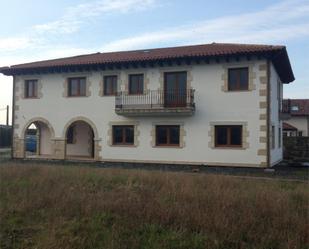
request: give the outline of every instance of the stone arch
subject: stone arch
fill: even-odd
[[[48,127],[51,133],[51,138],[53,139],[55,137],[55,133],[53,128],[49,121],[44,118],[40,117],[35,117],[37,118],[33,118],[29,120],[23,128],[22,130],[21,137],[22,138],[26,137],[25,136],[25,133],[29,126],[33,123],[35,123],[33,124],[41,122],[43,123]]]
[[[55,137],[55,133],[54,129],[51,124],[47,119],[41,117],[37,117],[29,120],[24,126],[21,132],[21,138],[23,142],[20,149],[23,157],[31,156],[31,157],[35,156],[33,154],[29,155],[27,153],[27,132],[30,126],[33,124],[35,125],[37,129],[36,136],[36,156],[47,156],[51,157],[54,153],[53,148],[53,141]],[[35,151],[30,151],[33,152]]]
[[[71,125],[75,123],[81,122],[86,124],[91,128],[92,132],[92,137],[91,141],[92,141],[90,152],[91,150],[91,158],[98,161],[101,160],[100,154],[101,148],[100,144],[101,140],[99,137],[98,131],[95,124],[91,120],[87,118],[82,116],[78,116],[78,117],[73,118],[67,122],[63,129],[62,138],[64,139],[65,153],[65,158],[69,158],[71,156],[72,158],[72,146],[70,143],[70,153],[71,155],[68,154],[68,149],[69,149],[67,141],[67,133]],[[79,133],[77,132],[77,134],[81,134]],[[77,140],[77,144],[79,143]]]
[[[78,121],[82,121],[88,124],[92,128],[94,135],[94,140],[99,140],[99,137],[97,129],[94,123],[89,119],[85,117],[80,116],[78,117],[73,118],[68,122],[67,122],[64,128],[62,135],[63,138],[66,139],[66,134],[68,129],[73,123]]]

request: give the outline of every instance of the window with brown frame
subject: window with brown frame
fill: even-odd
[[[129,94],[143,94],[144,90],[144,75],[142,74],[132,74],[130,75],[129,76]]]
[[[86,78],[84,77],[77,77],[75,78],[69,78],[68,81],[68,96],[73,97],[82,96],[86,96]]]
[[[112,127],[113,135],[113,145],[134,145],[134,127],[133,125],[129,126],[125,125],[116,125]]]
[[[110,75],[108,76],[104,76],[104,95],[107,96],[116,95],[117,91],[117,75]]]
[[[157,126],[156,127],[156,146],[179,146],[180,144],[180,126],[178,125],[159,125]]]
[[[282,136],[281,132],[281,128],[279,126],[278,131],[278,147],[281,148],[281,146],[282,140],[281,142],[282,137],[280,136]]]
[[[242,126],[240,125],[218,125],[216,126],[215,127],[215,146],[218,147],[242,147]]]
[[[26,80],[25,83],[25,98],[37,98],[38,81],[39,80]]]
[[[248,82],[249,75],[247,66],[243,68],[229,68],[228,71],[228,90],[231,91],[237,91],[248,90],[249,83]]]
[[[271,137],[272,145],[272,149],[275,149],[275,126],[271,126]]]
[[[68,128],[67,135],[67,144],[73,144],[74,142],[74,125],[72,125]]]

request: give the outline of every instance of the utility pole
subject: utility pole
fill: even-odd
[[[6,118],[6,124],[8,127],[9,123],[9,105],[7,105],[6,110],[7,111]]]

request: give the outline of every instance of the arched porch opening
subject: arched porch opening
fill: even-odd
[[[66,146],[65,151],[65,157],[69,159],[93,159],[95,156],[95,134],[93,129],[91,125],[87,121],[81,120],[75,120],[67,125],[65,136],[66,140],[65,145]]]
[[[23,132],[24,142],[24,154],[25,158],[49,157],[51,157],[53,153],[52,143],[52,139],[54,135],[53,129],[51,127],[47,122],[40,120],[33,120],[28,123],[25,128]]]

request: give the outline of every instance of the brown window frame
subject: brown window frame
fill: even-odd
[[[275,149],[275,139],[276,141],[275,132],[275,127],[273,124],[271,127],[271,148],[274,149]]]
[[[25,95],[24,93],[25,98],[38,98],[38,80],[36,79],[28,79],[30,80],[25,80]],[[29,92],[30,94],[29,89],[29,85],[32,84],[32,91],[30,95]]]
[[[87,78],[85,77],[70,77],[72,78],[68,78],[68,92],[67,96],[70,97],[84,97],[88,94],[86,94],[87,90]],[[77,94],[75,95],[72,94],[72,88],[71,83],[72,85],[72,80],[78,80]],[[84,94],[81,94],[81,80],[84,80],[85,88],[85,90]]]
[[[103,79],[103,95],[106,96],[115,96],[117,94],[117,90],[118,76],[116,75],[105,75]],[[112,87],[112,91],[108,92],[107,89],[108,89],[107,82],[108,84],[107,79],[110,79],[108,78],[113,78],[112,85],[114,85],[116,86]]]
[[[281,127],[279,127],[278,130],[278,148],[281,148],[282,146],[282,138],[281,135],[282,137],[281,131]]]
[[[144,94],[144,74],[142,73],[138,74],[131,74],[129,75],[128,88],[128,94],[131,95],[139,95]],[[138,91],[136,92],[132,92],[131,90],[132,78],[136,76],[142,76],[142,81],[140,82],[138,82]]]
[[[237,91],[248,91],[249,89],[249,68],[247,67],[239,67],[235,68],[228,68],[228,91],[232,91],[230,92]],[[237,87],[232,89],[230,86],[230,75],[231,71],[237,71],[238,69],[237,82]],[[245,89],[243,89],[241,88],[240,77],[240,70],[246,70],[247,72],[247,84]]]
[[[135,144],[135,129],[134,125],[113,125],[112,128],[112,145],[117,146],[134,146]],[[126,129],[129,128],[133,129],[133,142],[131,143],[126,142]],[[115,128],[121,128],[122,130],[122,142],[116,142],[115,139]]]
[[[243,126],[241,125],[215,125],[215,147],[220,148],[220,147],[227,148],[242,148],[243,146]],[[236,128],[234,127],[238,127],[241,129],[240,138],[241,143],[239,145],[235,144],[231,144],[231,132],[232,128]],[[218,144],[218,135],[217,128],[226,128],[227,130],[227,143],[225,144]]]
[[[180,125],[156,125],[155,130],[155,143],[157,147],[180,147],[180,129]],[[165,144],[159,143],[158,140],[158,132],[159,128],[165,128],[167,131],[166,137],[167,143]],[[171,128],[174,128],[177,127],[179,131],[178,130],[179,136],[178,141],[179,141],[176,145],[176,143],[171,143]]]

